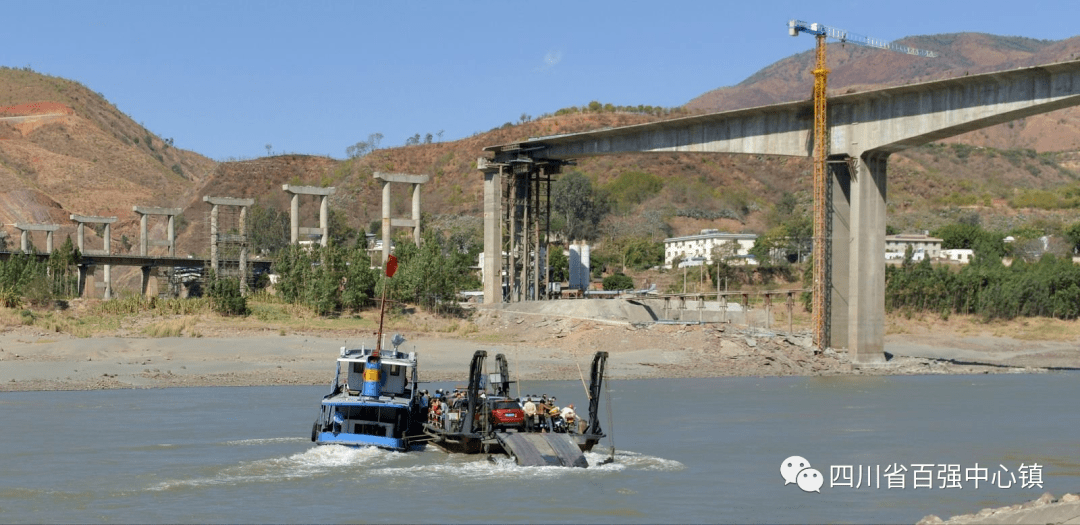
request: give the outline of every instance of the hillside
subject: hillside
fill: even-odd
[[[137,222],[130,210],[133,204],[183,207],[179,233],[180,253],[207,254],[209,206],[202,202],[203,195],[254,198],[260,206],[288,212],[288,201],[282,183],[338,187],[330,203],[354,228],[367,230],[381,215],[380,185],[371,177],[374,171],[428,174],[433,178],[423,189],[423,210],[431,227],[442,228],[450,224],[479,228],[482,211],[482,179],[474,166],[484,147],[531,137],[650,122],[664,117],[634,112],[600,111],[561,111],[514,125],[509,123],[461,140],[383,149],[347,161],[297,154],[221,163],[173,147],[134,122],[99,95],[75,82],[16,69],[0,69],[0,219],[6,222],[58,222],[73,232],[69,213],[120,216],[113,234],[113,247],[120,247],[122,235],[135,240]],[[930,229],[966,216],[1003,229],[1034,222],[1044,226],[1076,221],[1075,210],[1012,210],[1010,200],[1025,190],[1057,189],[1076,182],[1080,174],[1080,123],[1077,110],[1065,110],[998,126],[949,141],[951,145],[930,145],[893,155],[890,165],[888,223],[900,232]],[[647,172],[663,180],[663,189],[631,210],[610,217],[599,234],[609,237],[632,232],[657,239],[714,228],[735,232],[762,233],[784,218],[775,204],[794,195],[795,212],[809,208],[809,159],[715,154],[653,154],[589,158],[570,168],[588,175],[600,189],[627,171]],[[942,53],[938,59],[924,59],[853,46],[830,45],[831,92],[838,93],[1069,59],[1080,54],[1080,37],[1057,42],[977,34],[914,36],[902,42]],[[690,101],[686,107],[698,113],[807,98],[812,82],[812,40],[807,40],[808,51],[772,64],[737,85],[712,91]],[[302,199],[303,222],[317,222],[317,200]],[[395,216],[408,214],[408,194],[394,193]]]
[[[216,163],[195,153],[171,147],[171,140],[158,137],[121,112],[100,95],[76,82],[23,69],[0,68],[0,220],[4,223],[55,223],[61,225],[58,241],[75,231],[69,214],[116,216],[120,219],[114,230],[117,242],[124,235],[135,239],[138,222],[131,209],[133,205],[154,206],[178,206],[185,202],[189,193],[209,175]],[[43,248],[44,239],[34,241]]]

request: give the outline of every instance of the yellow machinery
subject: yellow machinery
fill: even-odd
[[[788,26],[790,36],[797,36],[801,32],[816,36],[816,60],[813,72],[815,78],[813,92],[814,115],[813,134],[814,143],[813,156],[814,160],[813,179],[813,224],[814,232],[812,257],[814,266],[813,271],[812,303],[814,342],[820,349],[828,345],[826,330],[826,297],[829,292],[829,273],[827,269],[827,244],[832,240],[826,238],[827,224],[827,211],[831,204],[828,200],[828,179],[826,167],[827,158],[829,154],[826,97],[828,70],[826,60],[826,38],[832,38],[841,42],[901,52],[924,57],[937,57],[936,53],[913,48],[851,33],[819,24],[790,19]]]

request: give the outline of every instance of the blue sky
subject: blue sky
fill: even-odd
[[[159,136],[174,139],[175,145],[218,159],[262,157],[268,150],[344,157],[346,148],[376,131],[384,135],[382,146],[400,146],[412,135],[443,132],[442,140],[453,140],[488,130],[526,114],[534,116],[594,100],[619,105],[678,106],[711,89],[735,84],[767,65],[813,47],[812,37],[787,37],[786,21],[793,17],[891,41],[906,36],[969,31],[1057,40],[1080,34],[1076,24],[1080,1],[1027,1],[1019,11],[1015,1],[738,1],[566,1],[517,2],[457,1],[179,1],[14,1],[5,2],[0,65],[24,68],[80,81]]]

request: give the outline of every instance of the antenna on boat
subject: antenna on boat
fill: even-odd
[[[383,327],[385,312],[386,292],[390,282],[386,282],[383,287],[381,301],[381,306],[379,324],[376,347],[372,355],[376,357],[380,356],[383,336]],[[398,260],[393,254],[389,255],[385,265],[385,274],[388,279],[392,278],[398,267]]]

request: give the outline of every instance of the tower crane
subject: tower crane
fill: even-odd
[[[936,53],[851,33],[840,29],[798,20],[788,20],[788,35],[795,37],[801,32],[816,36],[816,61],[813,73],[815,78],[813,92],[814,117],[813,132],[814,143],[813,198],[813,273],[812,306],[814,341],[818,347],[823,348],[829,344],[826,329],[826,296],[829,292],[830,277],[827,266],[828,250],[827,227],[828,185],[826,163],[828,155],[826,94],[828,70],[826,62],[826,38],[868,47],[890,50],[928,58],[937,57]]]

